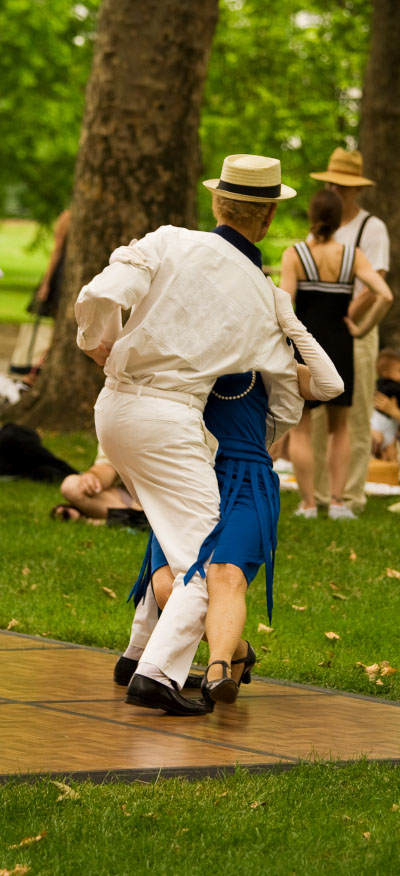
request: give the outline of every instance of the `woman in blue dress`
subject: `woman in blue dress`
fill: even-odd
[[[204,411],[205,425],[219,441],[215,467],[221,495],[221,519],[202,545],[196,561],[184,577],[187,585],[196,569],[205,576],[204,564],[212,557],[207,573],[209,606],[206,623],[206,634],[210,650],[210,660],[202,685],[203,695],[213,701],[234,702],[241,682],[248,683],[256,657],[249,643],[241,638],[246,616],[245,596],[249,585],[264,562],[266,570],[266,592],[268,615],[271,619],[274,559],[277,541],[277,526],[279,514],[279,479],[272,469],[272,462],[266,446],[274,441],[274,434],[267,435],[266,418],[268,410],[268,399],[261,375],[255,372],[245,374],[229,375],[217,379]],[[299,366],[300,393],[307,399],[329,397],[342,390],[342,384],[333,365],[295,317],[289,295],[275,288],[271,282],[278,319],[284,331],[294,339],[306,362],[310,358],[310,372],[305,365]],[[151,580],[158,606],[162,609],[171,591],[173,577],[154,534],[150,540],[144,563],[133,591],[136,605],[145,598],[147,585]],[[261,269],[261,252],[244,235],[229,225],[221,224],[214,231],[239,248]],[[116,664],[115,679],[125,684],[137,665],[129,648]]]

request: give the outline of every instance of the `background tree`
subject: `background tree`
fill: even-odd
[[[397,0],[374,0],[371,51],[366,76],[362,106],[361,147],[365,164],[365,173],[378,183],[365,194],[365,207],[382,218],[387,224],[391,241],[391,269],[388,281],[395,295],[395,303],[381,327],[381,339],[384,345],[400,347],[400,155],[399,151],[400,135],[400,71],[399,56],[400,34],[400,6]]]
[[[0,60],[1,97],[0,104],[0,215],[24,215],[49,225],[70,201],[84,97],[92,56],[93,39],[99,0],[85,0],[84,4],[69,0],[54,0],[50,3],[36,2],[29,0],[3,0],[0,6],[0,30],[2,37]]]
[[[70,429],[93,425],[93,404],[104,374],[75,346],[76,326],[73,310],[77,294],[82,285],[103,268],[116,245],[126,242],[168,222],[194,227],[196,223],[196,189],[200,168],[198,132],[201,103],[210,45],[217,17],[217,0],[204,0],[199,4],[185,0],[105,0],[100,11],[92,71],[87,91],[85,112],[72,206],[72,226],[68,241],[66,278],[57,318],[53,343],[41,380],[20,416],[20,421],[33,425]]]

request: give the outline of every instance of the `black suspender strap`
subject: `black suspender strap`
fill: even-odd
[[[371,217],[371,214],[367,214],[364,218],[359,229],[359,231],[354,245],[355,247],[359,247],[361,240],[362,235],[366,224]]]

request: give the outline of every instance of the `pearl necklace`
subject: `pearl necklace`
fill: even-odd
[[[252,370],[251,382],[248,388],[243,392],[239,394],[231,396],[225,396],[219,393],[214,390],[211,391],[211,394],[215,396],[221,400],[236,400],[244,397],[250,393],[254,386],[256,381],[256,371]]]

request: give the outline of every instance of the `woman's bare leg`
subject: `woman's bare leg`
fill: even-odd
[[[315,508],[314,489],[314,458],[311,437],[311,412],[309,408],[304,408],[303,414],[299,424],[290,430],[289,449],[290,454],[304,509]]]
[[[348,424],[348,418],[349,408],[341,406],[332,406],[327,406],[329,436],[328,438],[327,459],[330,482],[331,498],[331,504],[342,504],[342,497],[347,478],[350,459],[350,442]]]
[[[152,577],[152,582],[154,594],[158,606],[162,611],[165,606],[172,591],[172,588],[174,577],[168,565],[164,565],[155,571]]]
[[[237,659],[247,652],[247,643],[239,644],[246,618],[246,607],[245,598],[247,590],[247,581],[240,568],[232,564],[212,564],[208,567],[207,582],[209,597],[209,604],[206,621],[206,633],[210,650],[209,663],[218,660],[223,660],[230,666],[234,653],[238,652]],[[211,667],[208,673],[208,681],[213,681],[222,677],[222,668],[220,664]],[[239,666],[239,678],[243,668]]]

